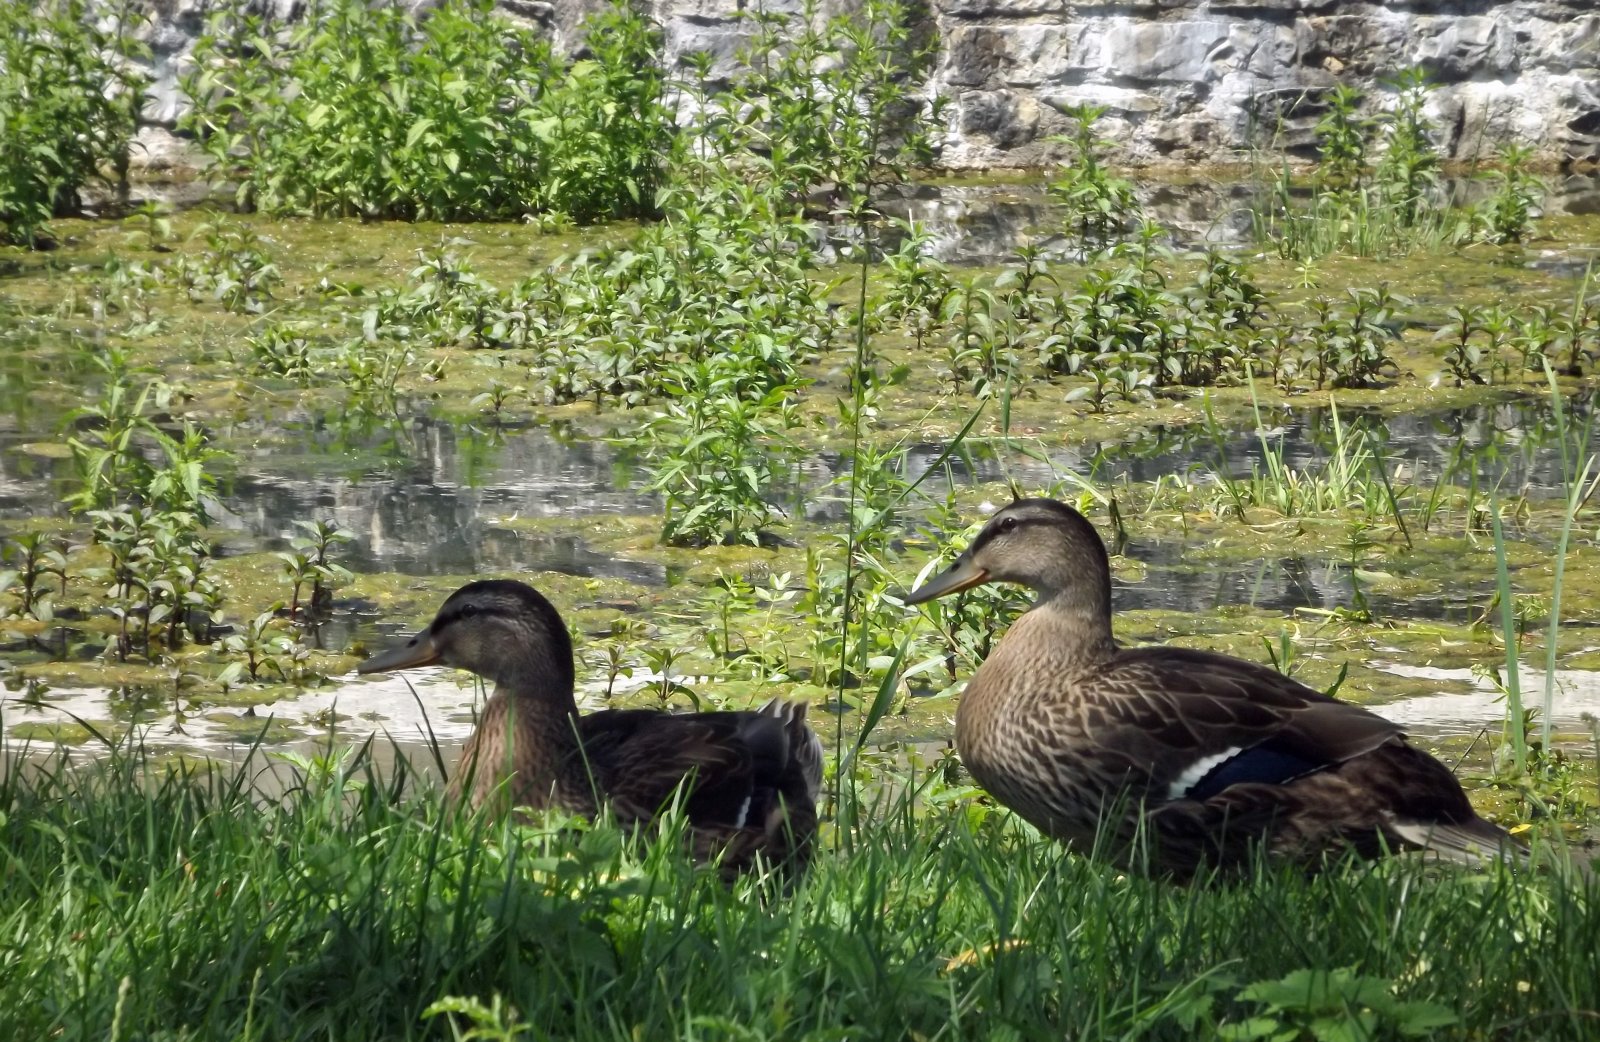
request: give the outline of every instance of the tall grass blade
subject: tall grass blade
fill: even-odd
[[[1506,670],[1504,680],[1504,689],[1506,697],[1506,739],[1511,743],[1515,773],[1520,776],[1525,772],[1527,757],[1526,739],[1520,685],[1518,650],[1518,636],[1515,624],[1515,611],[1509,578],[1498,494],[1491,497],[1491,517],[1496,567],[1497,591],[1501,609],[1501,625],[1506,654]]]

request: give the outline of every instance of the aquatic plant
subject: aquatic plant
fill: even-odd
[[[1388,84],[1395,96],[1391,107],[1372,115],[1364,114],[1362,93],[1344,85],[1336,85],[1322,98],[1327,108],[1315,128],[1320,161],[1312,173],[1309,200],[1302,201],[1286,159],[1277,165],[1271,181],[1262,185],[1266,203],[1250,211],[1255,238],[1272,246],[1284,259],[1305,262],[1339,251],[1365,257],[1380,257],[1445,247],[1455,239],[1459,222],[1440,184],[1442,156],[1432,136],[1436,129],[1424,110],[1431,85],[1422,69],[1401,70]]]
[[[753,380],[747,359],[714,357],[677,367],[678,387],[645,428],[646,457],[651,473],[649,488],[663,493],[663,542],[680,545],[741,542],[759,545],[762,533],[782,515],[773,499],[793,463],[794,448],[787,433],[798,424],[790,385]]]
[[[1499,148],[1497,156],[1499,165],[1488,172],[1487,179],[1493,187],[1492,193],[1475,207],[1463,230],[1462,237],[1474,237],[1490,243],[1501,245],[1520,243],[1530,236],[1535,218],[1547,189],[1542,179],[1527,169],[1534,152],[1531,147],[1507,143]]]
[[[144,249],[156,252],[170,252],[172,248],[167,242],[173,237],[173,225],[170,209],[157,200],[147,199],[130,209],[123,222],[136,230],[128,236],[130,242],[136,242]]]
[[[0,4],[0,149],[0,242],[36,246],[48,240],[47,223],[51,218],[77,212],[81,188],[112,169],[125,189],[128,158],[147,79],[130,58],[141,55],[141,46],[130,33],[140,12],[126,2],[115,5],[108,25],[87,0],[43,0],[37,3]]]
[[[198,520],[191,513],[123,505],[115,508],[87,512],[94,544],[107,552],[110,564],[102,568],[85,568],[84,578],[103,581],[108,610],[118,625],[116,639],[110,648],[121,661],[135,652],[154,662],[163,646],[170,651],[183,645],[186,633],[203,642],[209,639],[210,624],[221,604],[221,589],[209,571],[210,546],[200,537]]]
[[[1395,92],[1395,102],[1378,120],[1382,152],[1373,172],[1373,184],[1402,227],[1411,227],[1444,206],[1439,196],[1442,161],[1439,149],[1432,136],[1437,128],[1425,112],[1427,97],[1435,88],[1421,67],[1411,67],[1398,73],[1388,85]]]
[[[1302,344],[1298,372],[1312,376],[1315,386],[1357,387],[1373,385],[1394,368],[1394,362],[1388,351],[1389,345],[1398,339],[1398,331],[1392,323],[1394,299],[1385,284],[1375,288],[1358,287],[1346,291],[1347,303],[1338,305],[1324,296],[1309,301],[1312,321],[1299,331]]]
[[[1314,127],[1319,157],[1318,179],[1334,191],[1360,188],[1366,176],[1367,158],[1374,121],[1361,112],[1362,92],[1346,84],[1334,84],[1323,99],[1327,108]]]
[[[309,587],[310,593],[306,605],[312,613],[326,613],[331,607],[334,590],[350,582],[353,577],[350,571],[332,560],[331,556],[337,547],[353,542],[356,534],[332,521],[295,519],[292,524],[304,534],[290,538],[290,551],[275,554],[282,564],[285,577],[292,585],[289,613],[291,620],[297,620],[300,614],[302,589]]]
[[[242,621],[241,625],[214,642],[213,649],[229,663],[218,675],[216,681],[226,689],[245,678],[252,682],[263,682],[273,677],[286,684],[306,678],[309,650],[284,629],[286,623],[270,610]]]
[[[1468,383],[1482,384],[1487,381],[1482,372],[1483,352],[1473,337],[1484,329],[1484,309],[1470,305],[1451,308],[1447,314],[1451,324],[1441,327],[1435,335],[1435,340],[1450,340],[1445,357],[1446,364],[1458,387]]]
[[[325,0],[294,24],[274,25],[243,1],[213,9],[183,87],[196,105],[184,120],[224,173],[237,172],[239,203],[276,212],[440,220],[511,218],[550,209],[582,221],[650,213],[672,131],[658,68],[659,34],[622,2],[586,20],[588,57],[574,61],[559,58],[542,38],[499,17],[491,0],[450,0],[422,16],[405,7],[372,7],[357,0]]]
[[[308,386],[319,372],[314,362],[309,341],[301,330],[282,322],[268,322],[244,338],[243,345],[247,351],[250,367],[261,375],[290,380],[302,387]]]
[[[1096,136],[1095,125],[1108,110],[1105,106],[1083,104],[1061,110],[1073,124],[1072,132],[1051,139],[1071,146],[1072,156],[1059,178],[1050,184],[1050,193],[1065,205],[1067,226],[1090,249],[1102,247],[1141,222],[1141,210],[1132,182],[1111,173],[1105,165],[1104,154],[1107,143]]]
[[[14,592],[17,599],[15,611],[19,616],[29,616],[46,623],[53,619],[53,595],[43,585],[44,579],[53,575],[59,579],[58,596],[65,594],[67,578],[67,549],[64,541],[43,531],[35,530],[20,533],[5,540],[0,547],[0,563],[6,566],[0,573],[0,594]]]
[[[231,312],[261,314],[282,278],[276,263],[267,252],[265,243],[252,226],[247,223],[220,218],[201,229],[207,248],[197,259],[186,259],[183,284],[191,296],[207,293]]]
[[[976,284],[971,278],[958,283],[945,298],[941,323],[946,329],[945,374],[951,382],[952,391],[959,394],[969,390],[979,397],[989,397],[994,393],[996,380],[1000,377],[1000,339],[997,327],[997,302],[993,292]]]
[[[912,333],[916,350],[921,353],[929,336],[944,319],[946,301],[955,290],[946,265],[927,255],[931,238],[927,231],[910,221],[899,227],[902,236],[896,249],[883,255],[883,263],[889,284],[883,293],[879,305],[888,319],[898,322]]]

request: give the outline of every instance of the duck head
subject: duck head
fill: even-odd
[[[1013,582],[1032,588],[1040,594],[1039,602],[1059,598],[1081,602],[1089,611],[1101,611],[1110,618],[1110,585],[1108,557],[1103,543],[1091,523],[1073,508],[1052,499],[1021,499],[996,512],[964,552],[950,567],[909,594],[905,603],[914,605],[989,582]]]
[[[431,624],[404,644],[374,656],[357,667],[359,674],[386,672],[440,663],[467,670],[499,685],[549,687],[571,693],[575,679],[571,638],[557,610],[531,586],[514,580],[479,580],[461,587],[445,601]]]

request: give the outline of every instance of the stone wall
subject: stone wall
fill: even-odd
[[[1383,77],[1417,64],[1427,68],[1440,87],[1430,103],[1451,158],[1477,159],[1507,140],[1531,146],[1547,161],[1600,162],[1600,0],[1139,0],[1092,2],[1061,0],[922,0],[918,16],[942,43],[927,88],[949,98],[950,127],[942,162],[953,168],[1051,165],[1063,153],[1049,138],[1068,129],[1061,108],[1088,102],[1109,108],[1101,129],[1122,164],[1179,166],[1239,162],[1257,145],[1309,158],[1313,129],[1328,89],[1340,82],[1364,89],[1381,102]],[[760,2],[769,10],[794,9],[798,0],[648,0],[645,6],[666,31],[669,63],[685,51],[709,50],[725,72],[748,33],[734,12]],[[149,30],[158,90],[149,108],[151,159],[172,154],[158,128],[171,125],[183,101],[176,89],[177,70],[203,20],[205,0],[148,0],[156,16]],[[506,13],[542,25],[571,47],[583,14],[603,0],[499,0]],[[260,0],[278,16],[295,17],[301,0]],[[860,0],[823,0],[827,11],[853,8]]]

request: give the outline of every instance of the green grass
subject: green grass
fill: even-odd
[[[1402,863],[1341,867],[1310,880],[1264,868],[1242,881],[1186,889],[1123,874],[1066,852],[966,791],[919,779],[917,802],[899,796],[863,810],[862,826],[790,893],[750,880],[729,889],[687,868],[670,841],[634,845],[603,825],[583,832],[441,820],[435,793],[401,765],[384,781],[358,762],[162,772],[122,754],[90,768],[9,769],[0,786],[0,1037],[72,1039],[366,1039],[452,1036],[451,1018],[424,1015],[438,1001],[462,1010],[479,1001],[485,1018],[529,1038],[623,1039],[1128,1038],[1265,1037],[1240,1033],[1271,1020],[1290,1038],[1309,1037],[1323,1016],[1356,1030],[1339,1038],[1389,1038],[1428,1022],[1451,1038],[1592,1038],[1600,1012],[1600,907],[1594,878],[1446,871]]]

